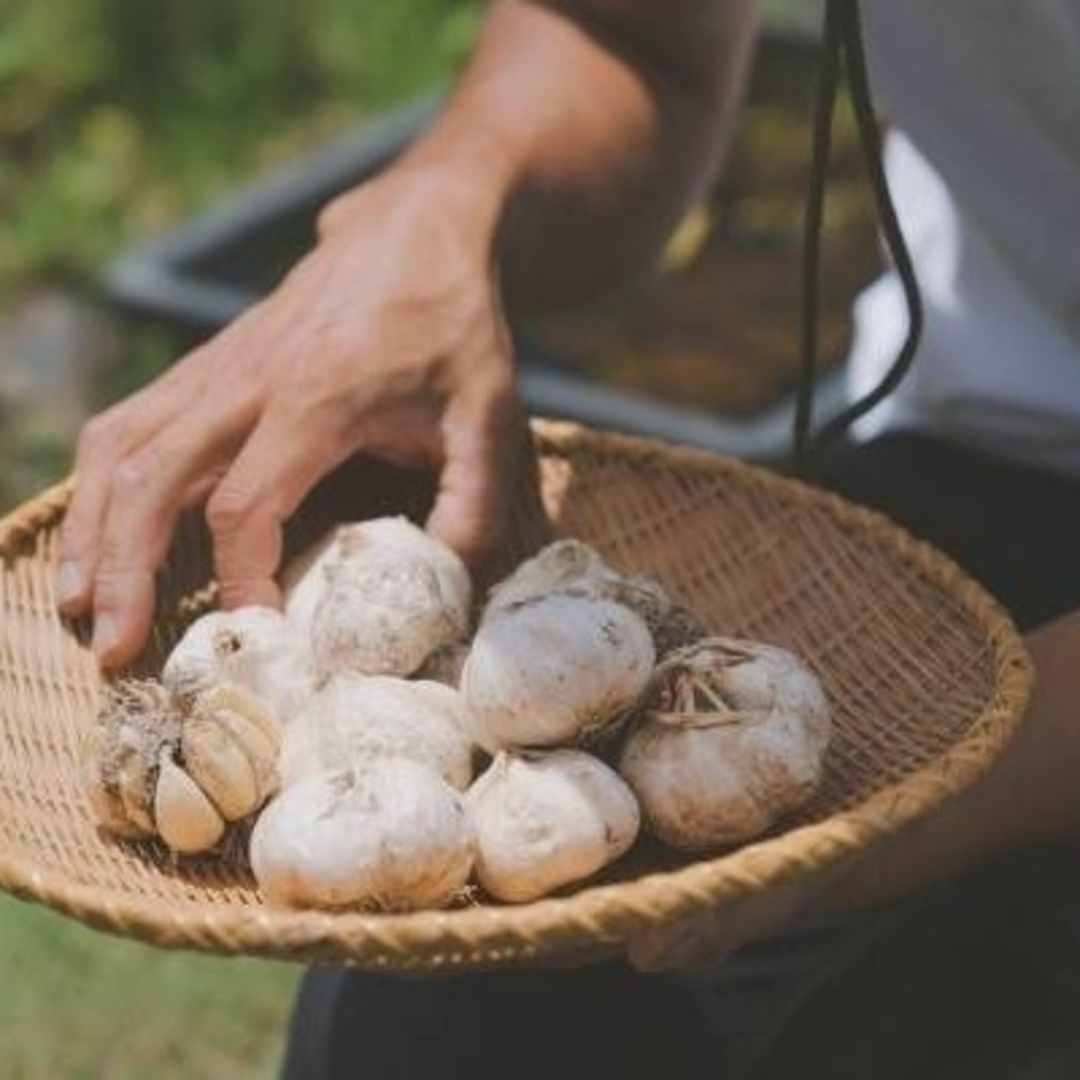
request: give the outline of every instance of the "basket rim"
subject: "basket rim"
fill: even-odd
[[[901,562],[948,591],[984,630],[995,679],[988,701],[960,738],[929,762],[855,804],[823,818],[678,867],[648,872],[632,880],[600,882],[520,905],[475,905],[443,910],[402,913],[330,912],[273,908],[256,899],[249,904],[203,900],[180,907],[68,880],[64,875],[0,850],[0,887],[17,898],[37,902],[95,928],[163,947],[307,962],[327,961],[355,966],[401,970],[456,970],[618,953],[635,934],[664,921],[838,869],[877,840],[924,814],[983,773],[1021,720],[1033,679],[1032,665],[1020,633],[1002,605],[946,554],[912,535],[886,515],[798,479],[743,460],[654,438],[593,429],[574,421],[533,418],[532,427],[540,456],[588,452],[615,454],[630,462],[658,462],[680,469],[738,476],[740,482],[764,489],[782,488],[785,499],[810,503],[846,525],[875,535]],[[69,476],[0,518],[0,558],[12,559],[23,545],[61,518],[74,486]]]

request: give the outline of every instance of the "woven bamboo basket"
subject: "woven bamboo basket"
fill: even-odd
[[[991,597],[936,550],[914,539],[884,517],[762,468],[706,452],[537,419],[546,509],[558,532],[592,541],[615,566],[652,575],[718,632],[775,642],[799,652],[822,678],[836,726],[822,784],[812,800],[757,841],[701,858],[680,857],[643,842],[605,874],[566,892],[523,905],[502,905],[476,897],[450,910],[401,914],[282,910],[262,902],[243,854],[175,859],[154,841],[116,841],[97,832],[76,780],[81,736],[96,708],[102,680],[80,630],[56,617],[53,590],[58,528],[68,499],[66,484],[45,492],[0,522],[0,887],[99,929],[165,947],[392,970],[456,970],[518,965],[573,965],[617,953],[637,931],[700,909],[768,901],[793,884],[833,871],[967,785],[991,763],[1018,722],[1030,685],[1030,665],[1014,625]],[[202,528],[189,522],[180,530],[163,573],[153,640],[140,662],[153,670],[193,616],[213,602],[209,547]]]

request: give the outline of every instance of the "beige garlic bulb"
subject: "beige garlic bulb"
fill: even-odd
[[[206,613],[192,623],[169,653],[162,670],[161,681],[178,697],[188,700],[218,685],[233,684],[254,694],[265,702],[283,722],[303,705],[315,688],[310,651],[306,641],[277,609],[259,605],[250,605],[230,610],[217,610]]]
[[[588,588],[559,591],[557,565],[552,590],[546,590],[543,563],[531,559],[494,591],[483,612],[461,670],[460,685],[477,742],[489,751],[510,747],[545,746],[588,742],[614,723],[643,690],[656,659],[654,641],[644,618],[630,607]]]
[[[257,818],[249,840],[250,865],[267,901],[287,906],[398,912],[446,907],[462,893],[472,872],[474,837],[463,794],[444,782],[432,768],[401,758],[387,758],[362,769],[343,769],[309,775],[282,789]]]
[[[476,859],[474,873],[480,885],[494,898],[509,902],[527,902],[592,876],[624,854],[636,840],[640,824],[640,811],[634,794],[617,772],[596,756],[581,750],[562,748],[546,751],[500,752],[467,791],[467,804],[476,834]]]
[[[230,823],[252,816],[277,787],[278,724],[260,699],[231,687],[219,687],[188,700],[180,699],[157,681],[128,679],[111,684],[83,744],[81,764],[82,782],[96,820],[107,831],[125,838],[158,837],[172,850],[182,854],[206,851],[218,845]]]
[[[279,765],[282,782],[288,786],[303,776],[339,767],[363,768],[373,761],[391,756],[404,757],[430,766],[450,785],[462,791],[472,781],[475,747],[463,715],[464,704],[457,690],[436,681],[386,676],[367,676],[343,671],[332,677],[288,724],[283,733]]]
[[[337,671],[351,670],[366,674],[413,675],[435,651],[462,640],[468,632],[472,594],[471,578],[461,557],[403,516],[379,518],[340,526],[303,573],[293,577],[286,595],[286,615],[301,631],[307,625],[319,678],[325,678]]]
[[[638,797],[646,829],[676,850],[701,851],[750,840],[810,797],[820,781],[831,728],[829,705],[819,680],[806,663],[787,649],[753,640],[712,636],[673,653],[658,665],[643,708],[619,753],[618,769]]]
[[[179,742],[181,715],[170,692],[154,680],[124,679],[106,685],[98,710],[83,740],[80,756],[80,779],[95,819],[109,833],[126,838],[150,837],[156,834],[153,805],[162,753],[170,755]]]

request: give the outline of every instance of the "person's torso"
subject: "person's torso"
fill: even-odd
[[[915,368],[877,422],[917,424],[1024,459],[1080,472],[1080,0],[903,0],[863,0],[870,80],[876,103],[892,131],[887,156],[891,188],[916,262],[926,309],[925,331]],[[890,361],[903,335],[902,298],[895,282],[883,282],[860,300],[852,362],[856,389],[864,390]]]

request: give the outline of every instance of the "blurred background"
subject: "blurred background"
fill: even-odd
[[[0,0],[0,515],[66,474],[79,425],[88,414],[143,384],[179,354],[177,327],[124,315],[102,287],[104,270],[125,252],[213,209],[223,199],[412,100],[444,88],[469,50],[484,4],[476,0],[157,0]],[[166,952],[98,933],[42,908],[0,896],[0,1074],[7,1080],[119,1080],[123,1078],[265,1080],[274,1076],[297,969],[288,965]],[[683,292],[661,289],[633,306],[638,323],[629,323],[625,305],[571,313],[531,329],[544,348],[574,363],[597,359],[596,379],[613,378],[611,357],[625,357],[628,385],[647,398],[652,392],[629,348],[644,341],[672,352],[665,383],[685,382],[692,400],[700,399],[698,360],[708,362],[718,406],[734,413],[755,409],[788,386],[790,348],[777,339],[793,325],[797,294],[793,277],[804,188],[808,107],[806,53],[797,51],[801,66],[788,91],[787,113],[741,133],[747,163],[672,243],[668,267]],[[841,139],[833,222],[835,322],[824,326],[826,353],[842,355],[849,295],[875,269],[876,247],[857,167]],[[813,38],[817,4],[776,0],[765,7],[777,35]],[[724,267],[739,258],[746,292],[728,290],[745,317],[716,306],[718,294],[700,268]],[[732,375],[714,355],[725,347],[739,360],[758,355],[763,378]],[[704,320],[687,306],[703,298],[713,315]],[[763,83],[761,101],[776,101]]]

